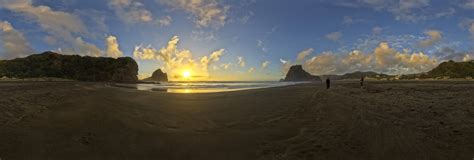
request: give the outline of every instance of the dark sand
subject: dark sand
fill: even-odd
[[[309,84],[275,88],[208,94],[172,94],[111,87],[98,83],[60,82],[0,82],[0,159],[5,160],[34,159],[98,159],[102,160],[131,159],[177,159],[222,160],[311,159],[416,160],[474,159],[474,82],[367,82],[367,87],[361,90],[358,86],[359,82],[336,82],[330,90],[325,90],[323,84]]]

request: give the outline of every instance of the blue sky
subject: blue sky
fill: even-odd
[[[181,72],[192,71],[194,80],[279,80],[291,64],[300,64],[312,74],[339,74],[360,70],[399,74],[422,72],[431,69],[441,62],[450,59],[458,61],[470,60],[474,58],[474,0],[456,0],[452,1],[430,0],[252,0],[233,1],[213,0],[123,0],[91,1],[69,0],[0,0],[0,57],[5,60],[51,50],[65,54],[114,57],[127,56],[133,57],[140,65],[140,77],[149,76],[155,69],[160,68],[170,73],[172,79],[179,80]]]

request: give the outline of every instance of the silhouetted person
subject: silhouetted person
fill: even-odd
[[[364,79],[364,78],[363,76],[360,80],[360,84],[361,88],[363,87]]]
[[[330,87],[330,79],[328,78],[326,80],[326,84],[328,90]]]

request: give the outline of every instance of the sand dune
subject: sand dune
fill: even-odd
[[[5,159],[237,159],[389,159],[473,159],[474,152],[474,82],[442,82],[438,81],[422,82],[412,82],[368,82],[366,88],[360,89],[357,82],[336,82],[331,89],[327,90],[320,84],[307,84],[283,87],[232,92],[204,94],[172,94],[160,92],[139,91],[125,88],[110,87],[104,84],[96,83],[64,82],[20,83],[16,82],[0,83],[0,158]]]

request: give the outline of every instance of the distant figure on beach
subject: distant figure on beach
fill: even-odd
[[[326,80],[326,84],[328,90],[330,87],[330,79],[328,78]]]
[[[363,76],[360,80],[360,84],[361,88],[363,87],[364,79],[364,78]]]

